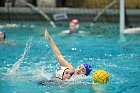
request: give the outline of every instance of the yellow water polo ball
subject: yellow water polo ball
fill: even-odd
[[[92,79],[94,82],[95,83],[100,83],[104,84],[108,82],[109,80],[109,73],[104,70],[98,70],[94,72],[92,78]]]

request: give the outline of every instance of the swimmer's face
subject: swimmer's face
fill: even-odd
[[[81,74],[85,74],[86,72],[86,70],[83,64],[80,65],[80,67],[79,65],[75,71],[75,74],[78,74],[76,75]]]
[[[4,33],[2,32],[0,32],[0,40],[3,40],[4,38]]]
[[[69,27],[70,31],[74,31],[78,29],[77,28],[75,24],[70,24],[70,29]]]
[[[66,69],[63,76],[63,80],[71,79],[70,78],[70,70],[68,69]]]

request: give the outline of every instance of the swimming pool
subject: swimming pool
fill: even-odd
[[[0,87],[0,92],[3,93],[32,93],[30,92],[37,93],[63,93],[61,92],[70,93],[101,93],[139,93],[140,87],[140,61],[139,63],[140,57],[140,35],[124,35],[124,39],[120,38],[118,25],[112,25],[107,24],[97,29],[93,29],[92,34],[82,35],[75,35],[71,36],[59,34],[61,30],[67,29],[63,27],[53,28],[47,25],[47,27],[51,35],[61,51],[65,58],[70,62],[76,67],[78,65],[82,63],[88,63],[92,65],[93,69],[92,73],[99,69],[103,69],[110,73],[110,80],[108,84],[100,85],[102,84],[92,84],[91,78],[92,74],[84,80],[75,81],[62,83],[48,82],[44,85],[37,84],[37,80],[38,81],[46,78],[39,73],[46,73],[48,78],[55,75],[55,70],[58,65],[56,60],[53,55],[48,42],[44,37],[44,30],[46,27],[46,25],[38,24],[37,22],[29,23],[24,22],[21,26],[13,28],[5,28],[7,35],[7,39],[13,40],[18,44],[13,46],[9,45],[0,45]],[[26,41],[29,41],[31,47],[28,52],[16,73],[11,75],[7,72],[12,66],[16,62],[17,62],[24,50],[26,46]],[[88,31],[90,29],[84,28]],[[98,33],[101,29],[101,33]],[[107,26],[112,26],[110,27]]]

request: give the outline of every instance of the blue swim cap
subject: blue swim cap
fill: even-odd
[[[83,64],[86,70],[86,74],[84,75],[88,76],[92,70],[92,67],[89,65],[85,63],[86,64]]]

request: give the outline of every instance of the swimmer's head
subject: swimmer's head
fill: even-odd
[[[70,24],[70,28],[71,30],[75,30],[79,28],[79,23],[77,19],[73,19],[69,24]]]
[[[86,74],[84,75],[88,76],[92,70],[92,68],[89,64],[83,63],[85,64],[82,64],[79,66],[78,67],[75,71],[75,74]]]
[[[70,69],[66,67],[60,66],[62,67],[58,67],[56,71],[56,78],[63,80],[71,79],[70,78]]]
[[[1,30],[0,31],[0,40],[4,40],[6,37],[5,31]]]
[[[86,70],[86,71],[85,75],[88,76],[92,70],[92,67],[88,64],[84,63],[86,64],[83,64]]]

